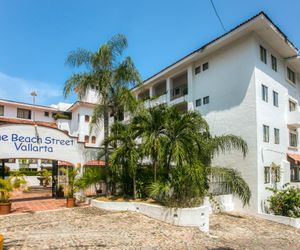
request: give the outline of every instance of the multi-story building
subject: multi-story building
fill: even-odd
[[[192,110],[199,111],[209,123],[210,129],[213,135],[232,134],[240,136],[248,143],[249,151],[245,159],[240,152],[233,152],[215,157],[214,164],[231,167],[239,170],[251,188],[252,196],[249,210],[256,212],[263,210],[265,201],[270,194],[266,188],[290,182],[296,185],[300,180],[300,175],[298,162],[300,158],[298,144],[298,129],[300,125],[300,113],[297,108],[300,100],[299,89],[300,58],[297,49],[274,23],[264,13],[260,13],[254,17],[167,67],[145,81],[143,85],[132,91],[139,98],[148,99],[145,104],[149,106],[165,103],[178,106],[181,110]],[[271,166],[272,163],[279,165],[280,169]]]
[[[251,188],[252,198],[248,210],[254,212],[263,211],[264,203],[269,194],[267,187],[279,186],[289,182],[296,186],[300,181],[300,169],[299,165],[300,157],[298,145],[298,129],[300,125],[300,113],[297,106],[300,101],[299,89],[300,57],[297,49],[274,23],[264,13],[260,13],[254,17],[167,67],[148,79],[140,86],[132,90],[133,94],[144,100],[147,107],[164,103],[175,105],[183,111],[192,110],[198,111],[208,121],[212,135],[232,134],[240,136],[247,142],[249,151],[245,159],[240,152],[234,152],[224,155],[220,154],[214,158],[214,164],[238,169]],[[91,89],[85,97],[71,105],[61,103],[55,106],[49,107],[0,100],[0,122],[39,124],[60,129],[67,132],[89,146],[98,147],[103,140],[103,127],[90,133],[89,125],[94,106],[98,99],[95,89]],[[272,162],[281,169],[271,167]],[[235,207],[239,207],[238,200]]]

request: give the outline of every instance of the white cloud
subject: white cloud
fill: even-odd
[[[0,99],[6,99],[16,101],[26,102],[31,103],[33,98],[29,95],[33,90],[37,91],[38,95],[36,101],[37,104],[47,105],[51,103],[55,103],[59,100],[63,100],[62,92],[61,88],[54,84],[49,83],[40,81],[33,80],[29,80],[13,76],[10,76],[1,72],[0,73]]]

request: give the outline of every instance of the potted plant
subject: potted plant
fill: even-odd
[[[67,174],[67,178],[68,180],[66,188],[67,188],[67,207],[70,208],[74,207],[76,199],[75,199],[74,195],[77,190],[79,190],[79,182],[77,176],[79,172],[79,169],[77,168],[70,167],[66,169],[63,171]]]
[[[11,209],[11,203],[9,200],[11,193],[13,189],[13,185],[11,183],[10,179],[0,179],[0,214],[6,214],[10,213]]]

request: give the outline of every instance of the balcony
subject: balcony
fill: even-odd
[[[152,97],[152,98],[145,101],[144,103],[146,108],[157,106],[162,104],[167,103],[167,95],[165,94],[162,95],[157,97]]]
[[[296,128],[300,128],[300,112],[298,111],[292,111],[288,113],[288,126],[290,126]]]
[[[188,94],[188,85],[186,84],[182,84],[184,85],[180,85],[176,87],[171,90],[171,101],[175,99],[177,99]]]

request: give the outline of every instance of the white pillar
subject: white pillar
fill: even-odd
[[[194,110],[194,104],[193,91],[194,93],[193,88],[193,67],[194,66],[190,65],[187,70],[187,74],[188,88],[187,103],[188,101],[188,110]]]
[[[154,89],[152,85],[149,90],[149,95],[151,99],[154,95]]]
[[[171,100],[171,78],[167,78],[166,81],[166,90],[167,102],[168,104]]]

